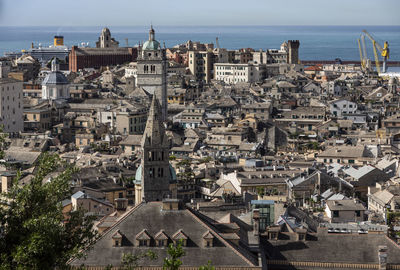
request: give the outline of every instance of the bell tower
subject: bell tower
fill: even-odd
[[[139,50],[137,62],[137,86],[142,88],[151,94],[155,95],[161,105],[161,121],[166,121],[167,117],[167,61],[165,48],[162,48],[159,42],[155,38],[155,31],[151,25],[149,32],[149,39],[140,46],[139,45]]]
[[[145,129],[141,142],[142,150],[142,158],[141,163],[136,174],[135,185],[136,204],[142,201],[161,201],[165,198],[171,197],[170,184],[173,183],[175,176],[174,177],[175,172],[169,163],[169,153],[170,147],[169,140],[166,134],[162,121],[162,116],[161,107],[156,96],[154,94]]]

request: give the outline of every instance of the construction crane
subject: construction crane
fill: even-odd
[[[359,49],[360,59],[362,69],[365,71],[369,70],[370,66],[370,62],[368,58],[366,49],[365,40],[365,35],[361,35],[359,39],[357,40]]]
[[[383,47],[378,43],[375,40],[366,30],[363,30],[363,32],[371,41],[373,46],[375,61],[376,69],[379,75],[380,72],[381,74],[380,63],[378,53],[378,49],[383,59],[382,71],[384,74],[387,70],[387,59],[389,59],[389,45],[387,41],[384,42],[384,46]]]

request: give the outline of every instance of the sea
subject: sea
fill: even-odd
[[[189,40],[207,43],[215,42],[217,36],[220,47],[230,49],[250,48],[257,49],[278,49],[285,40],[300,40],[300,60],[333,60],[337,58],[344,60],[359,60],[359,53],[357,40],[364,29],[368,31],[378,43],[383,45],[385,41],[389,41],[390,55],[390,61],[400,61],[400,26],[159,26],[155,25],[156,39],[168,47],[183,43]],[[0,26],[0,56],[9,51],[18,51],[30,48],[32,42],[36,45],[48,46],[52,44],[54,35],[62,35],[66,46],[88,44],[93,48],[104,26],[80,27],[55,26],[51,27],[35,27],[31,26],[21,27]],[[114,26],[109,28],[113,37],[120,42],[120,46],[133,46],[148,39],[148,32],[149,26]],[[373,59],[373,52],[370,40],[366,39],[368,58]]]

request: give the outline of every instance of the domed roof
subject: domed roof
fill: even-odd
[[[45,78],[42,83],[42,85],[62,85],[69,84],[68,80],[67,79],[62,72],[56,71],[48,74]]]
[[[149,38],[143,45],[142,50],[159,50],[161,46],[160,47],[160,43],[156,40],[155,39],[155,32],[152,26],[151,27],[149,31]]]
[[[154,40],[147,40],[143,45],[142,49],[145,50],[159,50],[160,48],[160,43],[158,41]]]
[[[137,169],[135,176],[134,184],[141,184],[142,176],[142,165],[140,165]],[[175,169],[169,163],[169,169],[171,178],[171,182],[176,182],[177,178]]]

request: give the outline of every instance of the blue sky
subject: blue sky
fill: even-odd
[[[114,26],[149,25],[151,22],[156,25],[400,25],[400,0],[276,0],[204,0],[198,1],[186,0],[38,0],[0,0],[0,26],[97,26],[101,25]]]

